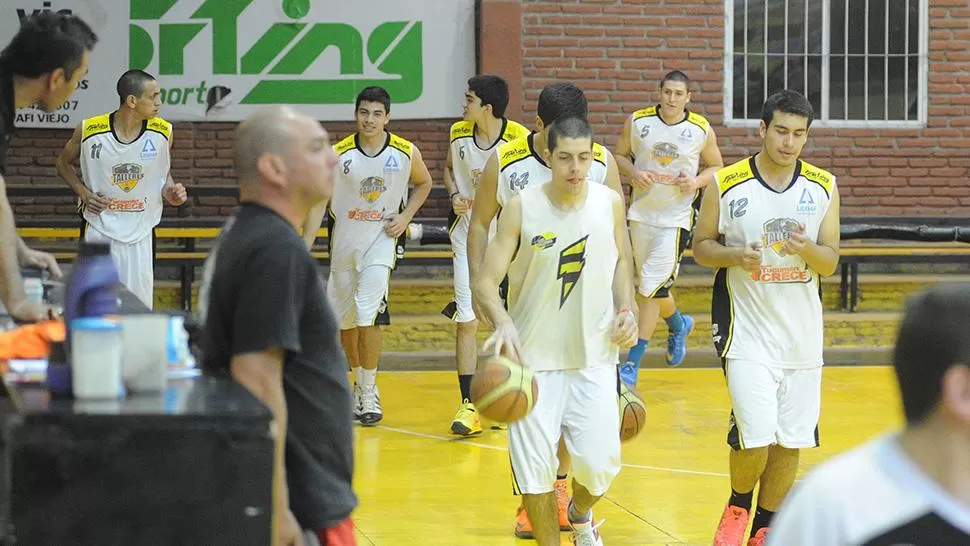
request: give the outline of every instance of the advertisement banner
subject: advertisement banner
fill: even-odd
[[[88,22],[99,36],[88,75],[72,98],[52,114],[26,108],[18,112],[18,127],[74,127],[83,118],[115,110],[119,101],[115,88],[118,77],[129,68],[143,69],[157,78],[163,90],[161,116],[172,121],[240,121],[262,105],[289,104],[323,121],[352,120],[355,95],[366,86],[379,85],[390,91],[393,119],[459,118],[467,79],[474,74],[475,57],[474,0],[369,0],[365,3],[344,3],[304,0],[52,0],[34,3],[27,1],[0,4],[0,41],[5,45],[19,28],[20,20],[37,10],[70,10]]]

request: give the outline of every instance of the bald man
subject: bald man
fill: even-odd
[[[226,225],[205,266],[200,304],[204,371],[208,374],[230,375],[273,410],[277,429],[275,512],[274,529],[279,545],[355,545],[350,515],[358,501],[352,489],[352,403],[347,360],[339,344],[336,316],[328,304],[316,263],[298,234],[312,206],[332,196],[336,158],[327,133],[317,122],[284,106],[259,111],[236,128],[234,156],[240,187],[240,207]]]

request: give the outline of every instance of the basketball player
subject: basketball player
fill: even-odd
[[[802,94],[787,90],[770,96],[763,106],[760,133],[763,143],[760,153],[718,171],[703,198],[694,244],[694,256],[698,264],[716,269],[712,302],[713,341],[723,363],[732,406],[731,426],[728,436],[732,493],[718,526],[714,541],[715,546],[742,546],[750,514],[755,486],[760,484],[749,546],[762,546],[772,517],[795,480],[800,449],[817,447],[823,348],[823,320],[819,278],[833,274],[838,264],[840,239],[839,196],[834,175],[798,159],[813,119],[813,107]]]
[[[355,110],[357,131],[334,146],[339,162],[329,216],[330,274],[327,289],[339,317],[342,343],[355,376],[355,416],[363,425],[374,425],[382,420],[383,414],[376,379],[381,351],[381,325],[389,324],[387,301],[390,274],[403,251],[407,227],[430,193],[431,177],[418,148],[410,142],[385,130],[390,120],[391,96],[382,87],[367,87],[357,95]],[[304,228],[304,241],[311,247],[327,207],[324,201],[310,215]],[[408,197],[408,182],[415,187]]]
[[[539,546],[560,545],[557,503],[553,485],[556,475],[556,450],[561,436],[572,456],[573,496],[567,511],[575,545],[602,546],[603,542],[592,519],[592,506],[607,490],[620,468],[619,418],[616,403],[618,345],[633,346],[636,334],[632,282],[626,262],[629,258],[622,196],[586,179],[594,158],[592,128],[583,118],[560,118],[550,127],[543,159],[553,172],[550,182],[531,186],[510,197],[498,222],[498,232],[489,246],[473,290],[496,330],[484,348],[494,345],[496,351],[534,370],[540,393],[532,413],[509,426],[509,446],[516,488],[521,492]],[[499,285],[508,274],[508,312],[499,297]]]
[[[19,321],[32,322],[54,317],[55,313],[49,305],[27,301],[20,267],[30,266],[48,270],[55,279],[62,275],[53,255],[28,248],[16,231],[14,216],[6,194],[5,181],[7,148],[15,128],[16,110],[34,105],[46,112],[52,112],[70,97],[88,72],[89,57],[98,38],[88,25],[79,18],[68,13],[44,11],[32,15],[23,20],[17,33],[0,54],[0,239],[4,242],[0,247],[0,297],[8,315]]]
[[[77,127],[56,161],[57,174],[75,191],[79,199],[79,210],[83,218],[82,240],[108,243],[122,284],[149,308],[153,308],[154,264],[154,230],[162,217],[163,199],[173,206],[183,205],[187,198],[185,186],[174,182],[170,170],[170,152],[173,140],[172,125],[158,116],[161,89],[154,77],[143,71],[132,69],[124,73],[116,83],[120,104],[116,111],[83,120]],[[83,182],[73,167],[79,161]]]
[[[665,75],[660,84],[661,103],[633,113],[626,121],[616,147],[616,161],[621,173],[630,178],[633,188],[628,215],[633,252],[634,266],[638,276],[639,339],[620,368],[621,378],[628,383],[636,385],[640,363],[661,316],[669,328],[666,355],[667,366],[680,365],[686,355],[686,340],[693,328],[693,317],[680,313],[670,292],[678,273],[682,254],[689,244],[695,218],[694,203],[700,193],[723,163],[713,129],[704,117],[687,109],[691,96],[689,78],[682,71],[672,71]],[[705,169],[698,174],[700,163]]]
[[[470,385],[477,366],[477,322],[472,306],[466,251],[466,244],[471,210],[482,171],[489,156],[494,154],[497,146],[527,135],[531,132],[520,124],[504,117],[509,99],[508,83],[500,77],[492,75],[479,75],[468,79],[464,105],[464,120],[452,125],[444,178],[444,183],[451,197],[452,209],[449,220],[449,232],[453,249],[454,290],[455,299],[441,312],[457,323],[456,334],[456,357],[462,405],[451,423],[451,433],[464,436],[479,434],[482,430],[478,412],[471,402]]]
[[[346,359],[337,339],[337,319],[327,301],[317,267],[299,235],[311,206],[332,195],[336,159],[327,132],[313,119],[282,105],[260,110],[238,126],[234,137],[233,155],[240,186],[240,207],[227,223],[205,266],[200,297],[204,357],[202,366],[207,375],[230,375],[271,409],[276,425],[274,468],[274,544],[292,546],[303,545],[302,530],[310,531],[306,545],[353,546],[355,542],[350,515],[359,502],[352,488],[353,464],[353,425]]]
[[[556,83],[545,86],[538,97],[536,124],[537,132],[501,145],[485,164],[473,204],[468,236],[468,266],[472,284],[483,263],[486,243],[493,220],[512,196],[528,186],[545,184],[551,180],[551,170],[541,154],[547,145],[548,127],[558,119],[568,117],[586,118],[588,114],[588,102],[582,90],[570,83]],[[612,154],[603,146],[593,143],[593,161],[586,176],[593,182],[606,185],[623,196],[617,166]],[[566,510],[569,502],[567,475],[569,468],[569,454],[563,441],[559,449],[560,466],[555,484],[560,511],[560,527],[568,531],[569,525]],[[521,538],[532,538],[531,525],[523,505],[517,509],[515,535]]]
[[[944,545],[970,544],[970,490],[966,486],[970,477],[967,455],[970,451],[970,363],[970,287],[966,284],[945,284],[932,287],[910,299],[897,338],[893,361],[906,420],[904,430],[885,436],[828,461],[814,471],[793,490],[778,513],[768,539],[768,545],[790,546],[839,545]]]

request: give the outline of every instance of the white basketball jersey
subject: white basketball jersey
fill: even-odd
[[[519,248],[509,268],[508,310],[517,330],[523,352],[523,364],[535,370],[560,370],[617,364],[619,347],[610,341],[612,322],[615,316],[612,287],[618,255],[614,237],[613,190],[600,184],[588,184],[588,193],[583,208],[567,213],[555,208],[540,183],[520,191],[522,218]]]
[[[822,365],[823,325],[820,278],[799,256],[786,254],[783,247],[786,240],[803,223],[808,240],[817,242],[821,222],[828,209],[837,182],[832,174],[802,161],[798,162],[790,185],[782,192],[775,191],[761,180],[752,157],[718,171],[715,176],[720,198],[718,231],[727,247],[740,247],[758,241],[762,242],[762,266],[759,274],[748,273],[740,265],[716,270],[712,301],[712,332],[715,345],[721,357],[756,360],[782,368],[808,368]]]
[[[497,151],[500,171],[497,187],[497,201],[502,208],[509,199],[527,186],[541,185],[551,181],[551,170],[543,160],[539,152],[534,147],[534,134],[530,134],[525,137],[500,145]],[[598,184],[606,185],[606,181],[609,150],[599,144],[593,143],[593,161],[586,179]]]
[[[698,193],[682,194],[674,182],[682,171],[688,176],[697,176],[700,160],[700,155],[706,144],[710,131],[709,123],[702,115],[688,111],[680,122],[669,126],[660,116],[658,106],[652,106],[634,113],[632,117],[630,140],[636,169],[660,174],[668,183],[653,184],[647,191],[639,190],[634,185],[628,216],[629,220],[659,227],[676,227],[688,230],[692,229],[694,211],[692,204]]]
[[[514,121],[504,119],[499,139],[488,148],[484,149],[479,146],[474,137],[475,125],[472,121],[461,121],[452,125],[450,136],[450,150],[452,161],[452,171],[457,188],[462,195],[475,198],[480,176],[489,157],[495,153],[495,149],[500,145],[530,134],[529,129]],[[449,231],[459,229],[466,234],[471,215],[471,210],[459,217],[450,218]]]
[[[330,206],[330,225],[329,229],[330,267],[334,270],[361,270],[370,265],[383,265],[394,268],[398,254],[398,243],[383,231],[387,225],[386,216],[401,212],[406,204],[411,168],[412,143],[389,132],[384,147],[373,157],[366,155],[359,146],[356,133],[333,146],[339,158]]]
[[[124,243],[134,243],[149,235],[161,219],[163,204],[161,191],[167,180],[170,168],[169,140],[172,134],[172,124],[160,118],[152,118],[144,123],[140,134],[133,142],[126,144],[119,141],[114,130],[114,112],[83,120],[80,162],[83,183],[92,191],[101,193],[109,199],[108,207],[97,215],[84,208],[83,216],[87,223],[112,240]]]

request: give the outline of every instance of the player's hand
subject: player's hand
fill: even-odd
[[[404,233],[411,220],[411,218],[405,214],[391,214],[384,216],[384,221],[388,222],[384,229],[387,234],[393,239],[396,239]]]
[[[163,196],[170,205],[175,206],[181,206],[187,199],[187,192],[183,184],[178,183],[168,185],[167,184],[163,190]]]
[[[628,309],[624,309],[616,314],[613,321],[611,333],[611,341],[624,349],[632,347],[636,344],[638,335],[638,326],[636,317],[632,310]]]
[[[521,356],[522,352],[517,331],[511,320],[505,320],[496,325],[494,332],[484,343],[482,349],[483,352],[488,352],[489,348],[494,346],[494,354],[500,356],[505,356],[520,364],[522,363]]]
[[[56,319],[58,315],[55,309],[49,305],[24,300],[15,304],[7,311],[16,322],[32,323]]]
[[[762,261],[762,244],[759,240],[758,242],[750,243],[744,247],[741,257],[741,264],[742,268],[751,273],[760,273]]]
[[[785,249],[788,255],[799,255],[804,249],[808,241],[808,238],[806,234],[806,228],[803,223],[799,223],[798,229],[790,233],[789,237],[785,243]]]
[[[281,516],[280,524],[278,530],[278,540],[277,544],[280,546],[304,546],[303,535],[301,527],[290,510]]]
[[[62,277],[62,272],[54,256],[48,253],[28,248],[19,255],[21,267],[35,267],[49,272],[52,278],[59,279]]]
[[[680,171],[679,175],[676,181],[682,194],[689,194],[695,192],[698,188],[697,178],[692,176],[688,176],[684,171]]]
[[[459,194],[456,194],[452,199],[453,212],[457,215],[461,215],[471,210],[473,202],[471,198],[466,197]]]
[[[473,296],[472,303],[473,311],[475,315],[476,319],[479,323],[479,325],[487,329],[494,329],[494,325],[485,311],[483,307],[478,304],[477,300]]]
[[[652,172],[646,171],[637,171],[636,175],[631,180],[636,188],[645,191],[649,189],[656,180]]]
[[[103,194],[99,192],[92,192],[88,191],[81,199],[84,204],[86,210],[88,210],[95,214],[99,214],[107,208],[109,204],[109,199]]]

